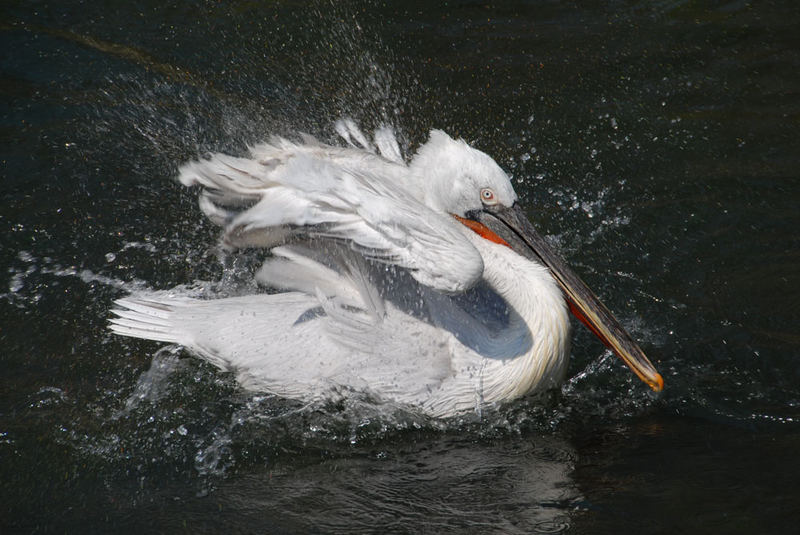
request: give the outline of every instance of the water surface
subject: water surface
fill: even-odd
[[[9,532],[241,532],[706,533],[793,533],[800,509],[796,452],[800,446],[800,276],[800,142],[800,9],[792,2],[597,2],[580,6],[542,1],[490,5],[473,2],[300,3],[120,2],[110,5],[8,1],[0,9],[0,159],[3,179],[0,308],[0,520]],[[666,380],[665,392],[653,395],[582,328],[576,328],[568,380],[560,391],[452,421],[434,421],[362,400],[311,407],[238,390],[232,378],[170,347],[110,336],[105,326],[113,300],[137,288],[165,289],[182,284],[211,295],[247,290],[257,257],[218,258],[215,230],[198,212],[195,195],[174,182],[178,164],[212,150],[237,154],[269,134],[302,131],[333,141],[332,121],[346,114],[370,128],[384,122],[395,125],[405,150],[413,150],[433,127],[444,129],[492,155],[512,176],[533,220],[639,340]]]

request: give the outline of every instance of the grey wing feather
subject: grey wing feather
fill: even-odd
[[[217,154],[206,160],[191,163],[181,168],[180,180],[186,185],[202,185],[201,207],[211,220],[224,226],[223,244],[232,247],[272,247],[298,239],[317,237],[346,241],[364,257],[408,268],[420,283],[445,292],[462,292],[480,281],[484,269],[481,255],[464,235],[464,230],[450,217],[433,211],[409,194],[400,180],[406,167],[370,153],[334,147],[302,146],[280,139],[252,148],[254,158],[238,158]]]

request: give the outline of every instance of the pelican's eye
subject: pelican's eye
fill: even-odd
[[[497,200],[495,194],[492,189],[488,188],[483,188],[480,192],[481,199],[484,204],[491,205],[496,204]]]

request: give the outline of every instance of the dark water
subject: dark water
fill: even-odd
[[[350,3],[258,2],[7,2],[0,7],[0,169],[2,173],[0,325],[0,524],[3,532],[163,532],[300,533],[304,532],[639,533],[795,533],[800,515],[800,313],[800,9],[795,2],[533,2],[485,3],[453,1],[436,8],[425,2]],[[237,153],[269,133],[301,130],[332,140],[331,121],[346,114],[368,126],[394,123],[406,148],[414,148],[434,126],[463,137],[495,157],[512,175],[533,219],[640,341],[667,381],[663,395],[651,394],[586,332],[577,328],[568,383],[550,396],[520,400],[483,416],[439,423],[357,400],[333,406],[305,407],[240,391],[229,376],[159,344],[115,338],[105,330],[109,306],[128,290],[189,284],[216,293],[247,282],[254,258],[218,259],[213,249],[216,232],[200,215],[193,195],[173,181],[178,164],[212,149]]]

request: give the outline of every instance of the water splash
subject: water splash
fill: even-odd
[[[117,417],[129,413],[145,401],[155,403],[164,397],[169,387],[170,376],[180,368],[181,362],[178,355],[181,349],[177,346],[170,345],[159,349],[154,355],[149,369],[139,377],[132,393],[125,402],[125,407]]]

